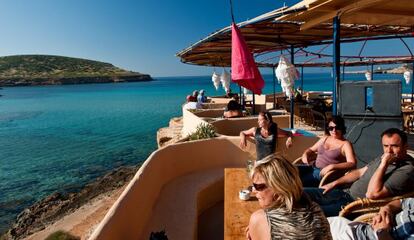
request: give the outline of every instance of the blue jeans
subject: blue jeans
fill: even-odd
[[[307,165],[297,165],[302,183],[304,187],[318,187],[321,179],[320,174],[321,169],[318,168],[313,166]]]
[[[311,200],[319,204],[321,208],[327,217],[334,216],[338,216],[342,206],[344,206],[354,200],[350,194],[342,189],[334,189],[323,195],[323,189],[317,188],[304,188],[304,192],[307,193]]]

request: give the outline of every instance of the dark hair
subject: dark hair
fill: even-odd
[[[241,108],[240,104],[236,101],[234,100],[230,100],[227,105],[227,110],[229,111],[240,110]]]
[[[402,141],[402,145],[405,145],[407,142],[407,137],[406,133],[400,130],[401,129],[394,128],[390,128],[388,129],[383,132],[382,131],[381,138],[385,135],[388,135],[386,136],[390,137],[395,134],[398,134]]]
[[[259,115],[263,116],[268,122],[269,120],[269,134],[270,132],[273,136],[273,134],[277,136],[277,128],[278,128],[276,123],[273,122],[272,116],[270,112],[266,111],[264,112],[259,112]]]
[[[327,121],[325,130],[325,134],[329,135],[329,122],[331,122],[335,123],[336,127],[336,129],[341,131],[343,136],[344,135],[346,134],[346,129],[345,122],[343,118],[339,116],[334,116]]]

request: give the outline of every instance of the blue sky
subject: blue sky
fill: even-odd
[[[229,6],[229,0],[210,0],[206,1],[182,0],[166,0],[160,1],[148,0],[102,0],[98,1],[76,0],[3,0],[0,9],[0,56],[23,54],[44,54],[69,56],[108,62],[125,69],[147,73],[153,76],[177,76],[208,75],[212,73],[212,68],[184,64],[174,55],[179,51],[215,31],[229,25],[231,21]],[[257,0],[233,0],[235,17],[236,22],[240,22],[280,7],[285,3],[290,6],[299,1]],[[366,53],[378,52],[378,47],[385,44],[377,43],[366,46]],[[382,51],[390,51],[393,56],[397,50],[408,55],[403,46],[399,46],[400,50],[383,48]],[[354,47],[343,46],[345,50],[357,54]]]

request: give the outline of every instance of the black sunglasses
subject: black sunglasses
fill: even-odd
[[[266,189],[267,187],[267,185],[265,184],[257,184],[253,183],[253,186],[256,191],[262,191]]]
[[[329,126],[328,129],[329,131],[333,131],[334,129],[339,130],[337,127],[338,126]]]

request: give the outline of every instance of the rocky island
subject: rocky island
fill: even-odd
[[[10,56],[0,57],[0,86],[25,86],[48,85],[80,84],[87,83],[102,83],[125,82],[149,81],[152,80],[150,75],[137,72],[129,71],[116,67],[109,63],[83,59],[59,56],[45,55],[16,55]]]

